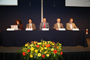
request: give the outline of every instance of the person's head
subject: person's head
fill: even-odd
[[[70,18],[69,22],[72,23],[73,23],[73,18]]]
[[[28,19],[30,20],[27,22],[32,23],[32,19]]]
[[[45,23],[46,22],[46,18],[43,18],[43,22]]]
[[[61,19],[59,18],[57,18],[57,23],[60,23]]]
[[[16,20],[15,21],[16,26],[17,25],[21,25],[22,24],[20,19]]]

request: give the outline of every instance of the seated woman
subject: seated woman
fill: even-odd
[[[20,19],[19,19],[15,21],[15,25],[18,25],[18,30],[23,30],[23,25]]]

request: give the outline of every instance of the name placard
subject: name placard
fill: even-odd
[[[71,29],[74,31],[79,31],[79,29],[77,28],[75,29]]]
[[[59,28],[59,31],[66,31],[66,29],[64,28]]]
[[[33,29],[31,28],[27,28],[24,30],[28,31],[32,31]]]
[[[42,31],[49,31],[49,28],[42,28]]]

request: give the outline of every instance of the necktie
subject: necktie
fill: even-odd
[[[44,29],[45,27],[45,22],[44,24]]]
[[[58,24],[58,28],[61,28],[59,26],[59,22]]]

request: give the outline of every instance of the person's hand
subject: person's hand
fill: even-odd
[[[18,30],[21,30],[19,27]]]
[[[56,30],[59,30],[57,27]]]
[[[27,28],[28,28],[28,27],[27,26]]]
[[[74,29],[69,29],[72,30]]]

